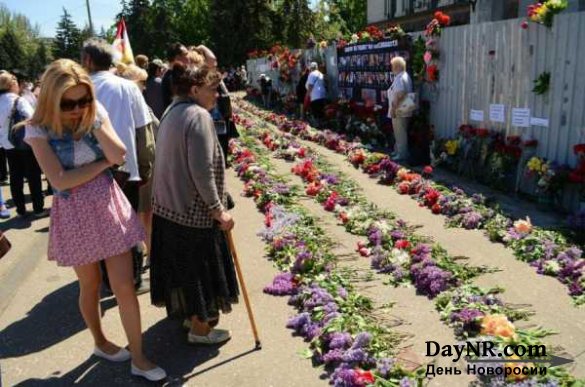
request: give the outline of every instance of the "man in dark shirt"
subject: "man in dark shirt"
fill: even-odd
[[[163,64],[158,58],[148,64],[148,77],[146,83],[146,87],[143,93],[146,101],[156,117],[160,119],[165,109],[162,96],[162,80],[161,75],[163,71]]]
[[[169,71],[166,72],[162,79],[161,86],[163,105],[163,111],[172,103],[173,97],[173,92],[171,78],[172,69],[174,64],[179,62],[188,65],[188,50],[183,44],[179,43],[173,43],[168,47],[167,52],[167,59],[169,62]]]

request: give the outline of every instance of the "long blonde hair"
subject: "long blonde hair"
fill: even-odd
[[[44,127],[49,129],[58,136],[63,136],[63,124],[60,116],[61,112],[60,104],[63,94],[72,87],[83,84],[86,88],[90,97],[95,101],[95,93],[93,85],[88,74],[80,65],[73,61],[68,59],[60,59],[53,62],[46,70],[41,79],[41,86],[36,109],[30,121],[30,125]],[[90,131],[94,123],[96,116],[96,103],[94,102],[86,109],[79,126],[72,135],[81,134],[85,134]]]

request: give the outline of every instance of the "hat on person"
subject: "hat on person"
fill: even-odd
[[[261,74],[260,74],[259,78],[263,78],[267,76],[263,73]]]
[[[310,64],[310,68],[311,70],[315,70],[318,69],[318,63],[316,62],[311,62]]]

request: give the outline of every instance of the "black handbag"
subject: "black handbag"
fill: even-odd
[[[8,130],[8,138],[9,142],[13,145],[15,149],[20,150],[33,150],[24,140],[25,134],[25,130],[24,125],[17,125],[26,120],[26,116],[25,118],[18,109],[18,104],[20,97],[15,99],[10,115],[10,118]]]

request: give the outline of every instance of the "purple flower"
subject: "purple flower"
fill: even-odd
[[[465,229],[471,230],[472,229],[477,229],[483,219],[482,215],[480,213],[473,211],[469,212],[468,212],[463,216],[463,220],[462,223]]]
[[[325,304],[323,308],[323,311],[327,314],[338,312],[339,308],[337,304],[334,302],[330,302],[326,304]]]
[[[371,244],[375,246],[379,246],[382,244],[383,234],[381,230],[376,228],[372,228],[369,233],[368,238]]]
[[[405,271],[401,267],[397,267],[392,273],[392,275],[395,281],[398,282],[402,281],[406,276],[407,275]]]
[[[345,349],[351,346],[352,342],[353,342],[352,338],[350,334],[346,332],[334,332],[336,333],[332,333],[330,337],[329,348],[334,349]]]
[[[577,259],[581,258],[582,252],[582,250],[575,246],[573,246],[571,247],[565,251],[566,254],[573,259]]]
[[[583,269],[585,266],[585,260],[578,261],[569,261],[560,271],[558,275],[563,282],[568,281],[575,281],[579,279],[583,274]]]
[[[286,325],[287,328],[295,330],[299,334],[307,325],[311,323],[311,318],[309,313],[304,312],[290,319],[289,320]]]
[[[342,365],[336,369],[331,376],[331,384],[335,387],[355,387],[355,371],[350,367],[346,365]]]
[[[337,292],[338,296],[345,300],[346,299],[348,298],[348,293],[346,289],[342,287],[339,287]]]
[[[320,325],[317,323],[313,323],[308,325],[307,325],[305,330],[304,335],[309,341],[321,335],[322,330]]]
[[[323,320],[323,324],[325,325],[327,324],[334,319],[335,319],[342,316],[341,315],[339,312],[333,312],[324,316]]]
[[[377,371],[380,375],[381,377],[386,378],[388,377],[393,368],[395,363],[393,359],[385,358],[383,358],[378,360],[377,367]]]
[[[355,349],[351,348],[353,349],[350,349],[344,353],[342,361],[346,363],[361,364],[369,361],[369,357],[367,353],[361,348]]]
[[[453,313],[451,316],[451,321],[457,321],[461,322],[465,324],[470,324],[475,322],[479,318],[484,316],[484,314],[481,310],[465,308],[460,311]]]
[[[524,238],[526,236],[519,233],[515,230],[516,229],[512,227],[508,229],[507,233],[506,238],[510,240],[519,240]]]
[[[460,214],[465,214],[473,211],[473,209],[471,207],[467,206],[462,208],[459,211]]]
[[[415,386],[415,384],[410,378],[406,377],[404,377],[400,382],[400,387],[411,387]]]
[[[265,293],[278,296],[291,295],[295,294],[297,290],[297,285],[293,282],[294,276],[290,273],[282,273],[275,276],[271,285],[265,287],[264,290]]]
[[[357,335],[351,348],[354,349],[364,348],[368,346],[370,343],[372,339],[372,335],[370,333],[366,332],[362,332]]]
[[[281,183],[279,183],[272,186],[275,193],[282,195],[289,194],[290,192],[290,187],[285,184]]]
[[[390,233],[390,234],[392,238],[394,241],[402,239],[405,239],[405,233],[399,230],[395,230]]]
[[[336,348],[326,353],[322,356],[323,363],[328,364],[337,363],[341,363],[343,360],[345,351],[344,350],[339,348]]]
[[[326,181],[328,185],[335,185],[339,184],[339,179],[336,175],[332,174],[323,174],[322,176],[321,174],[321,179]]]
[[[411,273],[417,290],[422,294],[426,295],[430,298],[433,298],[443,291],[448,289],[451,278],[451,273],[447,272],[432,264],[432,262],[424,261],[420,264],[414,265],[411,268]]]
[[[431,258],[432,248],[430,245],[424,244],[418,244],[413,251],[412,258],[412,262],[415,263],[419,263],[426,260],[430,260]]]
[[[585,288],[584,290],[583,285],[580,284],[579,281],[575,281],[569,285],[569,294],[574,297],[583,295],[585,291]]]
[[[481,194],[473,194],[472,196],[472,200],[474,204],[485,204],[485,197]]]
[[[291,270],[294,273],[302,273],[304,270],[305,263],[313,258],[312,254],[308,251],[305,250],[298,253],[294,264]]]

